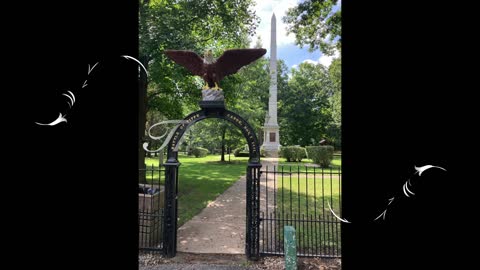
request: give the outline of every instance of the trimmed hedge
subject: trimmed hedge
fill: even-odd
[[[314,163],[319,164],[322,168],[326,168],[330,166],[331,161],[333,160],[333,156],[334,148],[333,146],[307,146],[306,148],[308,155],[309,158],[313,160]]]
[[[194,149],[193,147],[192,153],[194,156],[198,158],[199,157],[203,157],[208,156],[206,155],[210,152],[207,149],[199,147],[195,147]]]
[[[280,151],[282,157],[286,158],[287,162],[301,162],[303,158],[307,157],[306,156],[306,153],[305,148],[298,146],[284,146],[286,147],[281,147]]]
[[[235,149],[233,153],[235,157],[249,157],[249,152],[244,150],[246,148],[243,147]]]

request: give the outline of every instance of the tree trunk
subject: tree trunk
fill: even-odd
[[[146,154],[143,148],[143,144],[145,140],[146,119],[147,105],[147,90],[148,84],[147,77],[144,71],[142,69],[140,73],[139,86],[139,105],[138,140],[138,168],[140,169],[139,180],[140,183],[146,183],[145,171],[141,171],[146,169],[145,160]],[[148,60],[146,56],[140,56],[140,60],[145,67],[148,68]]]
[[[193,135],[191,128],[189,131],[189,135],[188,140],[186,151],[188,156],[192,155],[191,154],[192,146],[193,148],[192,143],[194,138]]]
[[[221,148],[221,161],[224,162],[225,160],[225,137],[226,133],[226,129],[225,125],[222,129],[222,133]]]
[[[159,168],[160,170],[164,162],[164,149],[162,149],[159,153]]]
[[[138,100],[139,104],[138,109],[139,109],[138,128],[138,157],[139,179],[139,183],[146,183],[146,175],[145,152],[143,148],[143,144],[145,135],[146,122],[147,102],[147,95],[148,81],[147,76],[143,70],[140,70],[139,87],[139,96]],[[139,5],[140,27],[146,27],[146,22],[147,10],[149,6],[150,0],[143,0]],[[147,71],[148,69],[148,56],[143,53],[139,52],[139,60],[144,66]]]

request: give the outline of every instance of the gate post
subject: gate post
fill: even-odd
[[[259,256],[260,224],[260,173],[261,175],[260,168],[263,166],[258,162],[253,163],[249,162],[247,169],[246,188],[246,195],[247,199],[246,208],[247,216],[246,239],[246,253],[247,257],[251,260],[258,260]]]
[[[165,198],[164,219],[163,248],[163,252],[166,257],[174,257],[176,254],[177,224],[177,212],[178,174],[178,169],[180,164],[176,158],[172,157],[164,164],[165,168]]]

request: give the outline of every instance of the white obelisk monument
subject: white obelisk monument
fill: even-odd
[[[265,151],[266,157],[278,157],[278,153],[280,145],[279,138],[279,127],[277,121],[277,57],[276,34],[276,18],[274,13],[271,19],[271,33],[270,56],[270,79],[268,111],[266,117],[264,127],[264,141],[262,146]]]

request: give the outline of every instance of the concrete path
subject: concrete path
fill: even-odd
[[[236,183],[219,196],[197,215],[178,229],[177,236],[177,251],[183,252],[204,253],[243,254],[245,247],[245,231],[246,201],[245,194],[246,180],[244,175]]]
[[[245,254],[246,210],[246,177],[242,176],[239,180],[205,208],[199,214],[179,228],[177,234],[177,251],[183,252],[200,253]],[[261,189],[261,205],[265,205],[265,198],[264,194],[266,188],[273,189],[273,181],[265,181],[262,174]],[[277,158],[266,158],[262,160],[262,171],[267,166],[271,168],[279,163]],[[269,199],[269,206],[273,206],[271,195]]]

